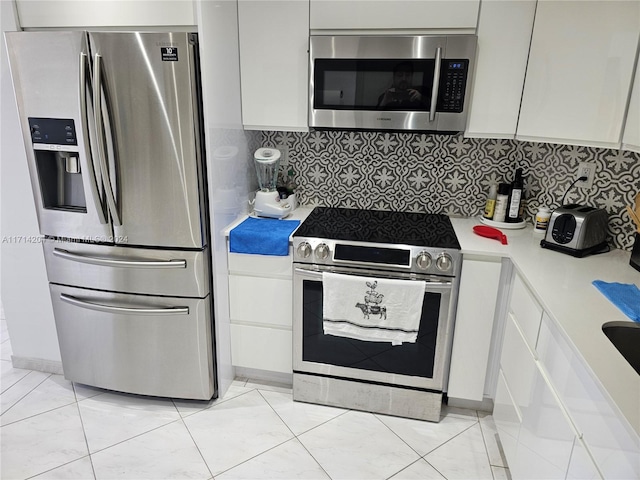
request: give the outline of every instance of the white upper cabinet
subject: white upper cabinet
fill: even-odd
[[[310,30],[337,30],[341,29],[354,30],[387,30],[410,29],[414,30],[437,29],[476,29],[479,6],[480,0],[410,0],[406,1],[400,0],[311,0],[310,11]]]
[[[143,0],[98,0],[88,1],[66,0],[17,0],[16,4],[21,27],[26,28],[57,27],[64,27],[83,28],[119,26],[129,27],[146,26],[192,26],[196,25],[193,0],[167,0],[156,2],[151,2]]]
[[[308,50],[309,28],[309,1],[294,0],[280,1],[240,0],[238,5],[243,123],[246,129],[267,130],[308,131]]]
[[[622,147],[624,149],[634,151],[640,153],[640,48],[639,50],[634,83],[625,126]]]
[[[522,140],[616,148],[620,146],[625,114],[628,103],[640,29],[640,1],[571,1],[539,0],[538,2],[516,138]]]
[[[534,20],[536,5],[536,0],[483,0],[480,12],[477,31],[478,43],[476,63],[468,124],[465,133],[465,137],[511,138],[515,136]]]

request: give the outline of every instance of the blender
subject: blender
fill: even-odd
[[[291,211],[291,207],[287,201],[281,201],[276,188],[277,177],[281,154],[279,150],[271,148],[260,148],[254,153],[254,158],[259,186],[260,188],[256,193],[255,197],[254,210],[257,216],[281,219],[289,215]]]

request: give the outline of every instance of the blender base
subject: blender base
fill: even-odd
[[[257,191],[255,196],[254,211],[257,216],[261,217],[281,219],[287,217],[292,211],[291,205],[285,200],[280,199],[277,191]]]

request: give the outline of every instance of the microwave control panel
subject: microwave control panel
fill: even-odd
[[[437,107],[437,111],[442,112],[450,112],[459,113],[463,111],[468,71],[469,60],[465,59],[447,59],[442,61],[441,66],[441,73],[439,91],[439,95]]]

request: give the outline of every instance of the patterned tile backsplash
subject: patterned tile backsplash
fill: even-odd
[[[523,168],[527,203],[526,216],[529,222],[539,206],[558,207],[564,194],[574,180],[580,162],[587,161],[597,165],[592,189],[573,187],[567,192],[565,203],[579,203],[606,209],[609,215],[609,241],[615,248],[632,249],[634,226],[625,208],[640,190],[640,154],[624,151],[577,146],[524,142],[512,140],[465,138],[461,135],[431,135],[425,134],[336,131],[313,131],[308,133],[266,132],[262,133],[262,147],[287,146],[290,166],[294,169],[299,201],[303,205],[315,205],[388,210],[444,213],[456,216],[475,216],[482,213],[491,182],[512,182],[516,168]]]

